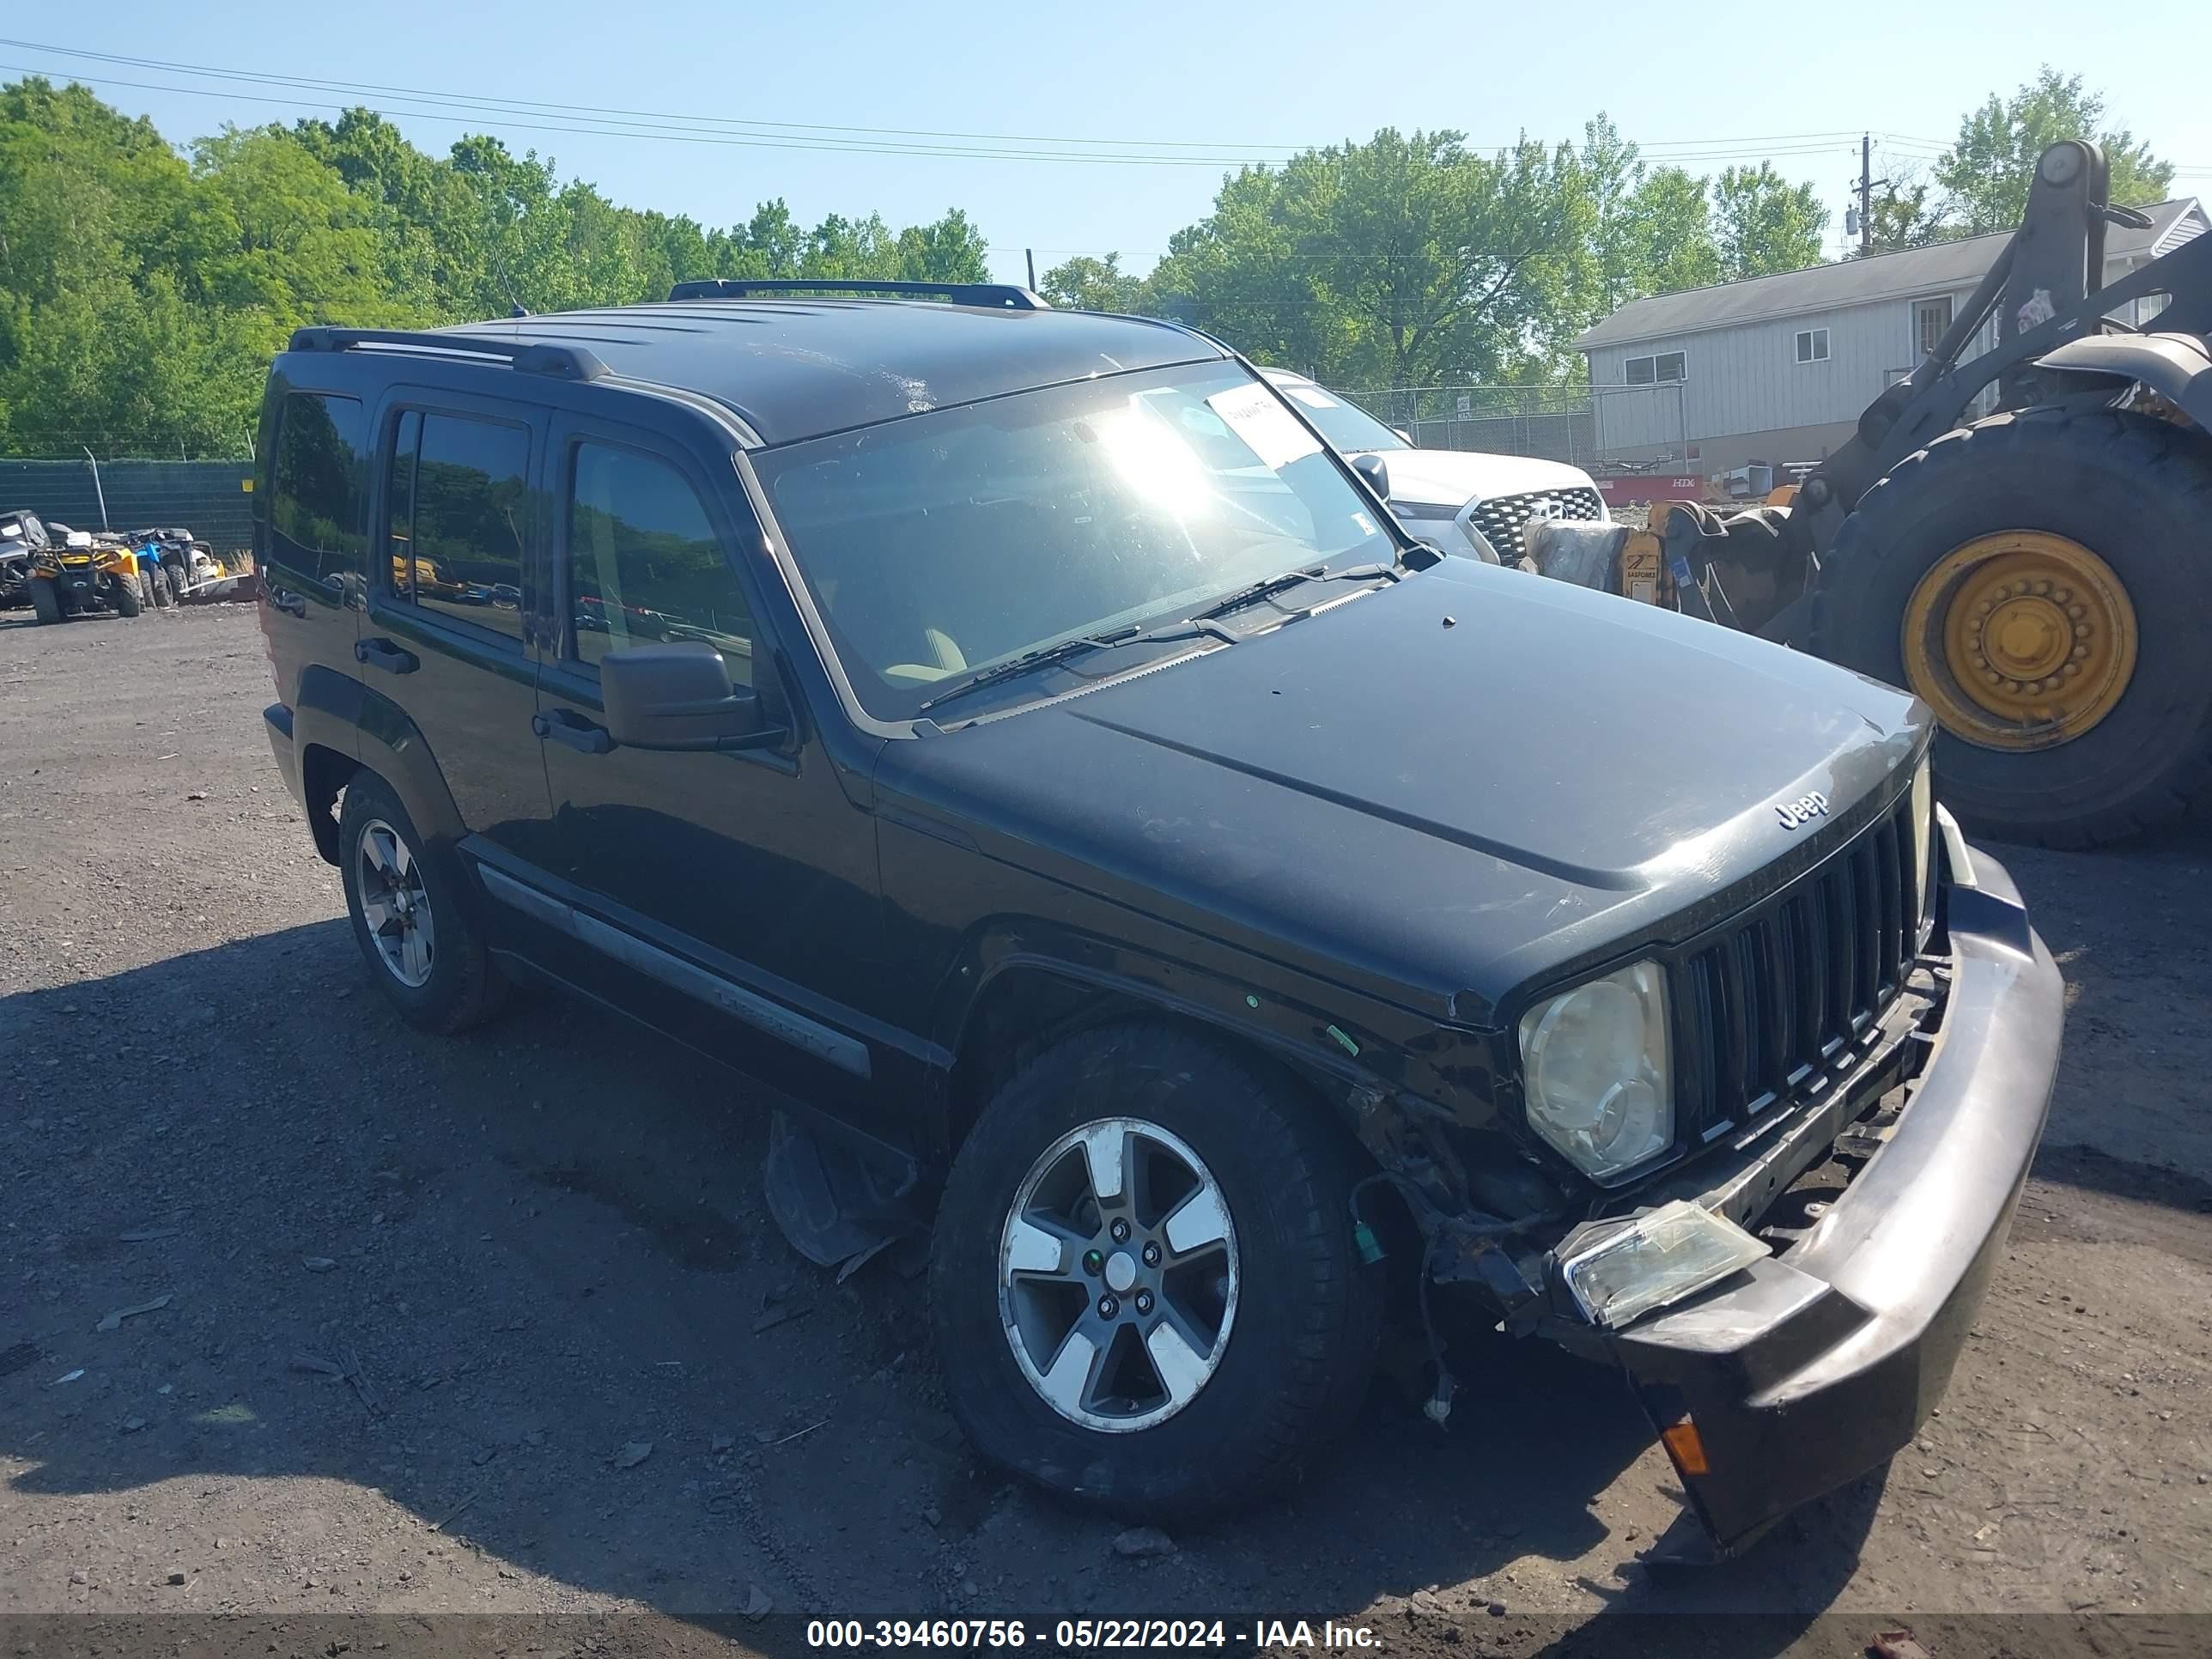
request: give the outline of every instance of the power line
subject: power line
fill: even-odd
[[[513,130],[869,155],[912,155],[965,159],[1085,161],[1123,165],[1273,166],[1297,153],[1331,146],[1056,137],[830,125],[564,104],[244,70],[0,38],[0,44],[67,58],[293,91],[392,96],[424,106],[395,111],[418,118],[466,119]],[[1663,162],[1813,154],[1850,136],[1840,131],[1657,141],[1637,146],[1639,155]],[[9,64],[15,72],[64,75],[94,84],[321,109],[350,107],[300,98],[271,98],[240,91],[78,74],[70,70]],[[1476,152],[1516,148],[1517,144],[1468,144]],[[1024,143],[1061,147],[1045,150],[1006,149]],[[914,139],[957,140],[957,143],[915,143]],[[549,115],[566,119],[514,119]]]

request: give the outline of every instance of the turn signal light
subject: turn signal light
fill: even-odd
[[[1663,1430],[1661,1437],[1679,1471],[1686,1475],[1704,1475],[1709,1472],[1709,1462],[1694,1421],[1686,1419]]]

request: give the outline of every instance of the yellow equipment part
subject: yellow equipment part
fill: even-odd
[[[1900,642],[1908,682],[1954,735],[1985,748],[2021,751],[2058,746],[2091,729],[2118,705],[2133,675],[2140,638],[2135,612],[2124,584],[2100,556],[2068,538],[2044,532],[2011,531],[1978,538],[1948,552],[1915,586],[1901,627]]]

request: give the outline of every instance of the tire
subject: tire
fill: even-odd
[[[2045,408],[1996,417],[1948,434],[1904,460],[1862,499],[1822,563],[1811,607],[1807,641],[1814,653],[1938,701],[1908,675],[1903,631],[1916,587],[1948,555],[1984,537],[2022,531],[2068,539],[2101,560],[2123,586],[2136,623],[2133,665],[2116,703],[2076,735],[2048,748],[2007,749],[1971,740],[1945,725],[1934,748],[1939,795],[1969,829],[2000,839],[2080,848],[2120,839],[2180,818],[2196,800],[2212,799],[2212,655],[2203,646],[2212,627],[2203,526],[2212,521],[2212,444],[2200,433],[2130,412]]]
[[[147,579],[155,605],[163,610],[173,609],[177,602],[165,568],[157,565],[148,573]]]
[[[935,1225],[931,1274],[933,1319],[951,1407],[983,1458],[1037,1485],[1136,1522],[1186,1525],[1249,1504],[1296,1480],[1317,1447],[1353,1419],[1374,1367],[1383,1288],[1379,1269],[1360,1264],[1352,1235],[1349,1196],[1365,1157],[1318,1102],[1261,1062],[1180,1024],[1146,1021],[1111,1025],[1072,1036],[1025,1065],[988,1105],[954,1164]],[[1226,1320],[1199,1321],[1200,1343],[1218,1325],[1210,1370],[1180,1405],[1157,1403],[1164,1374],[1140,1352],[1139,1279],[1117,1316],[1133,1329],[1103,1350],[1138,1366],[1129,1398],[1145,1407],[1114,1429],[1079,1421],[1049,1402],[1017,1351],[1018,1316],[1001,1292],[1001,1253],[1014,1249],[1010,1218],[1052,1148],[1105,1120],[1135,1121],[1176,1143],[1125,1138],[1174,1170],[1181,1153],[1194,1154],[1211,1177],[1228,1219],[1224,1255],[1193,1254],[1202,1282],[1219,1291],[1218,1262],[1228,1261],[1236,1296]],[[1097,1312],[1118,1259],[1097,1273],[1072,1244],[1060,1255],[1073,1306]],[[1185,1296],[1169,1255],[1155,1308]],[[1075,1188],[1086,1181],[1091,1161],[1079,1143],[1073,1152]],[[1066,1355],[1047,1329],[1023,1346]],[[1154,1218],[1156,1236],[1171,1248],[1175,1237]],[[1120,1274],[1141,1271],[1123,1254]]]
[[[142,608],[138,575],[135,572],[129,579],[112,574],[109,579],[113,603],[118,614],[125,618],[135,618],[140,615]]]
[[[66,620],[54,580],[46,578],[34,576],[28,582],[31,604],[38,624],[58,624]]]
[[[450,1036],[482,1023],[498,1011],[505,989],[465,902],[465,880],[451,852],[427,845],[387,783],[364,771],[346,786],[339,826],[340,870],[356,942],[379,988],[408,1022],[422,1030]],[[409,931],[394,909],[408,909],[419,931],[420,962],[403,950],[396,961],[382,943]],[[399,907],[392,890],[406,886],[408,901]],[[407,879],[394,884],[385,873],[398,869]],[[422,939],[418,927],[426,911],[428,938]],[[364,853],[365,840],[375,849]]]

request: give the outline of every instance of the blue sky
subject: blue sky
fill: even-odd
[[[1263,159],[1390,126],[1454,127],[1486,148],[1528,133],[1570,138],[1601,108],[1653,154],[1704,171],[1764,159],[1820,186],[1836,210],[1832,252],[1863,128],[1878,133],[1877,176],[1934,152],[1970,104],[2030,77],[2046,59],[2105,92],[2112,112],[2184,168],[2176,192],[2212,197],[2212,104],[2183,72],[2161,73],[2144,42],[2188,39],[2202,14],[2183,0],[2136,0],[2120,30],[2075,27],[2057,14],[2031,27],[2018,7],[1963,0],[1911,11],[1894,38],[1850,37],[1851,13],[1718,0],[1705,6],[1397,4],[1359,10],[1306,0],[1231,8],[1134,1],[1077,17],[1016,6],[991,23],[980,8],[901,5],[643,7],[566,0],[373,9],[240,0],[207,9],[126,0],[65,8],[38,0],[13,9],[0,33],[46,46],[287,77],[369,83],[552,108],[430,112],[417,100],[283,87],[0,45],[0,79],[28,69],[81,80],[175,139],[366,101],[385,110],[420,146],[441,152],[465,130],[496,131],[516,151],[535,149],[620,201],[728,224],[780,195],[802,222],[878,209],[895,227],[963,206],[990,235],[996,275],[1018,278],[1027,246],[1042,270],[1073,252],[1120,251],[1131,269],[1146,270],[1174,230],[1206,213],[1226,159]],[[1066,140],[1109,141],[1085,152],[1173,158],[1171,165],[883,153],[792,146],[891,143],[971,150],[1066,151]],[[648,113],[689,130],[689,141],[629,131],[573,131],[589,108]],[[870,138],[856,127],[986,137]]]

